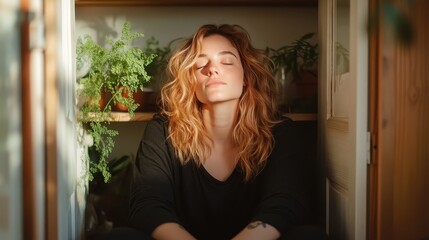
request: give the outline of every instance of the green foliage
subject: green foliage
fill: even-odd
[[[89,112],[96,112],[99,107],[102,92],[110,93],[111,97],[107,101],[107,103],[120,103],[125,106],[129,107],[131,114],[138,106],[131,97],[127,98],[123,97],[122,92],[126,89],[130,94],[139,90],[143,90],[144,84],[149,82],[151,77],[147,72],[146,68],[153,60],[157,56],[154,54],[147,54],[139,48],[130,46],[132,42],[135,38],[143,37],[143,33],[130,33],[130,25],[127,21],[123,27],[121,38],[115,41],[108,36],[107,41],[110,46],[109,48],[104,48],[93,41],[90,36],[86,35],[83,39],[79,39],[77,45],[77,66],[78,70],[85,67],[85,65],[90,65],[89,72],[78,81],[83,87],[78,96],[84,99],[89,99],[82,109],[83,117],[87,117]],[[106,104],[106,109],[101,109],[104,111],[110,111],[109,104]]]
[[[166,80],[165,71],[169,59],[171,55],[173,46],[180,38],[170,41],[168,45],[164,47],[160,47],[159,41],[155,37],[151,36],[146,42],[146,47],[142,50],[146,53],[156,55],[155,59],[147,67],[147,72],[152,76],[157,78],[156,80],[160,82],[160,86]]]
[[[134,39],[143,37],[143,33],[132,33],[130,23],[125,21],[120,38],[115,40],[110,37],[106,37],[107,47],[103,47],[96,43],[90,36],[86,35],[78,40],[77,45],[77,55],[76,62],[78,71],[84,71],[87,67],[87,73],[78,80],[79,89],[77,93],[78,98],[84,102],[79,106],[79,121],[87,126],[87,133],[92,136],[94,148],[100,153],[98,159],[90,159],[89,168],[89,179],[92,180],[92,174],[98,172],[102,173],[105,181],[107,182],[111,176],[108,169],[107,158],[114,148],[114,142],[113,137],[117,136],[118,132],[108,128],[109,120],[108,118],[111,111],[110,103],[114,104],[119,103],[128,108],[129,114],[133,114],[138,105],[134,100],[132,94],[139,90],[143,90],[144,85],[148,84],[152,77],[147,73],[146,68],[156,57],[155,53],[147,53],[136,47],[131,46]],[[124,90],[128,93],[128,97],[123,95]]]
[[[90,126],[88,130],[89,134],[93,137],[93,145],[95,149],[99,154],[98,159],[89,162],[90,180],[92,180],[92,174],[96,172],[101,172],[105,180],[105,181],[110,179],[111,175],[107,166],[107,158],[113,149],[115,144],[113,138],[118,135],[118,132],[107,127],[107,123],[99,122],[90,122],[89,124]]]
[[[307,33],[300,38],[294,41],[290,45],[286,45],[277,49],[266,48],[266,54],[270,57],[271,61],[271,69],[274,74],[278,72],[283,67],[286,75],[291,74],[293,80],[299,80],[300,76],[299,73],[305,70],[310,70],[316,66],[318,59],[317,44],[311,43],[310,41],[313,37],[315,33]]]
[[[112,175],[109,182],[107,183],[104,182],[105,176],[100,171],[94,175],[95,184],[91,185],[94,187],[91,191],[101,194],[101,192],[107,192],[112,193],[116,195],[129,195],[129,189],[128,187],[131,180],[132,173],[132,169],[133,155],[125,155],[118,158],[110,159],[108,162],[108,166],[109,170]]]
[[[335,51],[334,49],[335,55],[335,73],[336,75],[340,75],[349,71],[349,51],[339,42],[335,42]]]
[[[152,63],[149,64],[147,70],[152,76],[156,75],[158,71],[162,68],[166,66],[167,62],[167,59],[171,51],[170,47],[168,46],[163,48],[159,46],[159,42],[156,38],[152,36],[146,41],[146,45],[144,49],[143,50],[147,53],[153,54],[157,56]]]

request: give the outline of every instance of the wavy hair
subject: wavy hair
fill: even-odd
[[[166,115],[169,119],[169,137],[178,157],[182,164],[192,161],[201,166],[206,156],[211,150],[211,140],[203,124],[201,110],[201,103],[196,99],[195,88],[197,81],[194,72],[194,67],[197,57],[200,53],[202,40],[211,35],[220,35],[229,40],[239,53],[244,72],[244,80],[245,86],[238,105],[237,123],[233,131],[233,141],[239,149],[237,157],[239,167],[245,175],[245,180],[249,181],[259,173],[265,165],[266,161],[272,150],[274,143],[271,129],[278,121],[276,117],[276,105],[277,89],[276,82],[269,69],[268,64],[269,60],[263,51],[253,47],[248,32],[239,25],[214,25],[210,24],[201,26],[192,37],[188,39],[171,57],[168,64],[168,72],[169,80],[161,91],[162,114]]]

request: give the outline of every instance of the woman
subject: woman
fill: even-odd
[[[267,66],[268,60],[262,51],[256,49],[251,45],[248,33],[238,25],[203,25],[170,59],[168,67],[170,80],[161,91],[162,111],[148,123],[137,153],[135,180],[131,189],[131,208],[130,221],[134,227],[157,239],[277,239],[288,234],[289,230],[302,222],[305,210],[301,185],[302,170],[299,166],[300,158],[295,147],[293,123],[290,119],[280,119],[276,113],[276,83]]]

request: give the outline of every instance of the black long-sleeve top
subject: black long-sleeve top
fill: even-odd
[[[291,226],[300,223],[303,217],[303,193],[301,183],[304,169],[300,165],[300,157],[295,139],[296,135],[293,120],[285,119],[272,129],[275,141],[274,149],[268,159],[265,168],[251,182],[245,182],[243,172],[237,167],[226,181],[222,182],[213,177],[201,166],[199,167],[191,161],[184,165],[180,163],[168,138],[168,123],[167,119],[158,115],[148,123],[136,156],[134,181],[131,188],[130,215],[130,221],[133,226],[149,234],[158,226],[164,223],[173,222],[180,224],[195,237],[202,240],[217,239],[215,240],[230,239],[237,234],[251,222],[258,220],[273,226],[282,234],[286,233]]]

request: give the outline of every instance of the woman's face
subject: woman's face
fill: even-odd
[[[222,36],[218,35],[211,35],[203,39],[201,53],[198,57],[194,67],[195,75],[197,79],[196,94],[198,100],[204,104],[215,104],[234,101],[238,102],[243,90],[244,80],[244,73],[239,54],[236,48],[235,49],[229,40]]]

